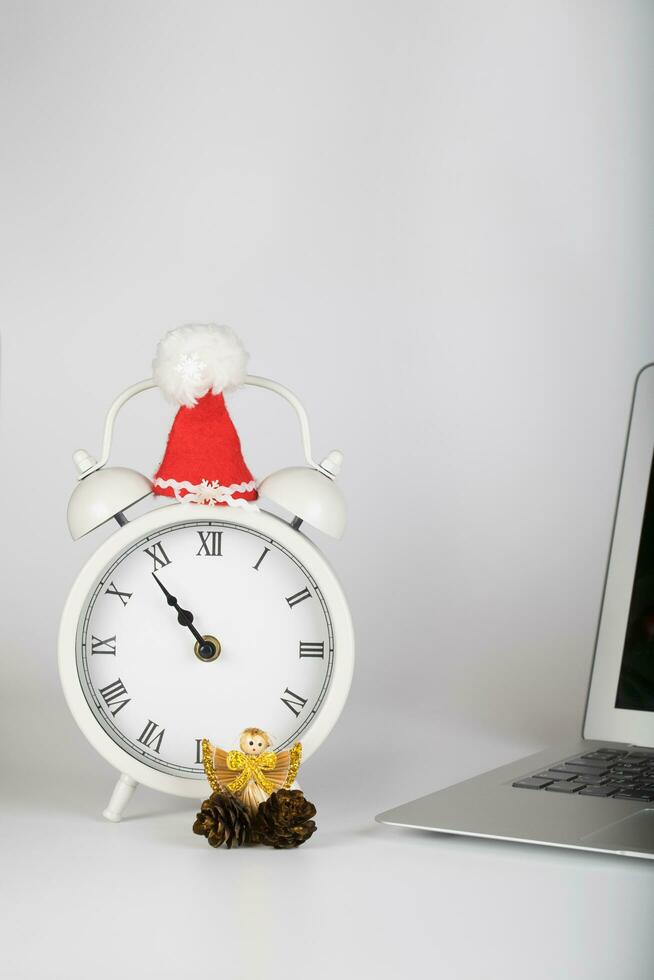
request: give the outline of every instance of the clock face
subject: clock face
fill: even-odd
[[[76,651],[77,671],[84,695],[97,722],[124,751],[155,769],[176,776],[204,778],[200,743],[203,737],[228,750],[237,747],[239,734],[245,727],[260,727],[269,733],[277,750],[291,745],[314,722],[329,689],[334,664],[334,636],[330,612],[319,585],[307,568],[285,547],[263,533],[230,520],[187,520],[152,532],[129,545],[103,572],[83,607],[77,631]],[[186,613],[192,613],[192,633]]]

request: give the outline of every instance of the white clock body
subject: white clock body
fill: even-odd
[[[200,751],[202,737],[228,749],[236,747],[241,730],[254,725],[269,732],[277,749],[301,740],[305,759],[322,743],[340,714],[349,691],[354,663],[354,641],[351,617],[342,589],[324,557],[308,538],[282,520],[253,506],[221,507],[176,503],[153,510],[122,527],[101,545],[78,575],[64,607],[59,636],[59,669],[66,699],[77,724],[95,749],[124,775],[156,789],[186,797],[201,796],[204,777]],[[182,609],[192,611],[195,629],[220,641],[220,656],[209,662],[200,659],[190,630],[178,622],[177,614],[154,578],[153,571]]]

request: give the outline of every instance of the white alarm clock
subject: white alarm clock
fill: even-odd
[[[345,596],[325,557],[303,531],[307,524],[339,538],[345,526],[345,503],[335,482],[342,456],[335,450],[320,463],[312,461],[307,415],[298,399],[280,384],[237,371],[238,383],[266,388],[288,399],[299,417],[307,466],[282,469],[263,480],[256,490],[254,482],[225,483],[212,477],[198,482],[197,455],[224,451],[226,426],[241,449],[223,402],[221,391],[234,385],[231,378],[201,378],[179,412],[169,439],[167,456],[179,460],[191,445],[191,479],[158,475],[154,482],[134,470],[107,467],[116,413],[129,398],[157,385],[157,359],[154,379],[134,385],[118,397],[107,414],[103,451],[98,462],[81,449],[74,456],[81,474],[68,506],[68,523],[74,540],[115,518],[120,527],[98,548],[77,577],[63,610],[59,639],[59,669],[66,700],[79,727],[96,750],[121,773],[104,816],[117,822],[137,783],[184,797],[198,797],[203,792],[202,738],[223,745],[235,744],[241,730],[252,725],[270,732],[277,750],[302,741],[304,758],[312,754],[330,732],[345,703],[353,672],[354,642],[352,622]],[[180,362],[193,382],[215,352],[214,340],[236,342],[226,327],[177,328],[161,344],[187,330]],[[125,510],[154,491],[168,495],[174,501],[128,521]],[[288,513],[288,521],[261,509],[261,498],[268,498]],[[207,357],[207,333],[214,346]]]

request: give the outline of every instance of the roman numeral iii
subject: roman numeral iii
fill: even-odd
[[[91,640],[91,655],[103,654],[116,655],[116,637],[115,635],[104,640],[92,635]]]
[[[148,555],[153,561],[154,566],[153,571],[155,572],[160,568],[162,568],[170,564],[170,560],[160,542],[156,542],[153,546],[144,549],[144,553]]]
[[[165,733],[165,729],[158,730],[158,725],[150,719],[139,737],[138,741],[159,754],[163,737]]]
[[[201,542],[200,550],[197,552],[197,556],[222,556],[221,546],[222,538],[222,531],[213,531],[198,531]]]
[[[119,677],[117,680],[100,689],[100,693],[111,712],[113,717],[131,701],[130,697],[123,698],[127,691],[121,679]]]
[[[105,590],[105,594],[115,595],[115,596],[119,597],[123,605],[126,606],[128,601],[132,597],[133,593],[129,592],[124,592],[117,589],[112,580],[109,585],[109,587]]]
[[[310,591],[306,587],[298,593],[286,598],[287,604],[288,602],[290,608],[311,597]]]
[[[324,658],[324,641],[317,643],[300,641],[299,646],[299,657],[313,657]]]
[[[286,689],[281,697],[282,702],[289,708],[295,716],[299,716],[301,711],[307,703],[307,699],[304,698],[287,688]],[[288,697],[283,696],[288,694]]]

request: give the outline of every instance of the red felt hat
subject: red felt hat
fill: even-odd
[[[256,483],[243,458],[239,436],[229,415],[222,392],[236,387],[244,381],[247,355],[239,340],[228,327],[201,324],[185,326],[169,332],[159,344],[153,366],[154,379],[167,397],[180,406],[170,431],[163,459],[153,479],[154,493],[211,505],[239,505],[257,499]]]

